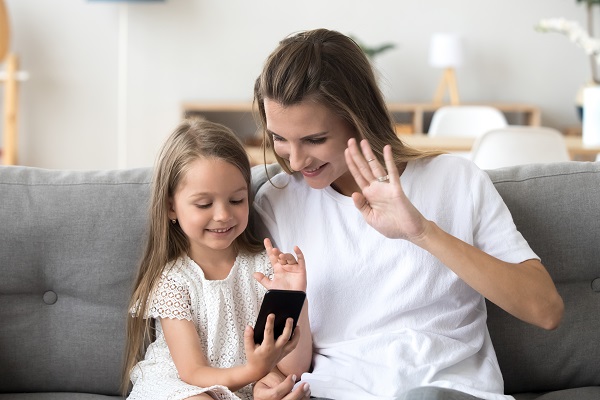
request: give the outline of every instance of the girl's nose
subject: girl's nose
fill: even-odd
[[[231,218],[232,214],[230,210],[229,204],[219,204],[214,208],[214,212],[213,219],[216,221],[227,221]]]

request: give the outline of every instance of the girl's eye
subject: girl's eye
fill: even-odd
[[[212,203],[207,203],[209,204],[197,204],[196,207],[202,209],[207,209],[211,207]]]
[[[231,200],[230,202],[235,205],[242,204],[245,202],[245,199],[241,199],[239,200]]]

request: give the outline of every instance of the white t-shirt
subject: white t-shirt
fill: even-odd
[[[350,197],[341,195],[330,187],[320,190],[310,188],[299,174],[291,175],[280,173],[271,180],[280,190],[267,182],[257,192],[255,206],[272,238],[281,251],[290,252],[295,244],[303,250],[307,265],[309,316],[314,343],[313,372],[302,375],[302,380],[310,383],[312,396],[336,399],[394,399],[412,388],[429,385],[456,389],[486,399],[504,399],[512,397],[503,395],[503,381],[486,325],[487,312],[484,298],[460,279],[431,254],[404,240],[386,238],[366,223]],[[407,196],[420,212],[447,232],[502,260],[516,263],[537,257],[517,230],[509,211],[486,174],[469,161],[457,156],[443,155],[434,158],[409,162],[400,180]]]

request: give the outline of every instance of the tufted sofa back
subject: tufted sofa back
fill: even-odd
[[[142,248],[142,235],[146,228],[150,175],[150,169],[114,171],[53,171],[23,167],[0,167],[0,393],[33,392],[77,392],[118,395],[124,340],[126,307],[133,277]]]
[[[548,332],[517,320],[492,304],[488,304],[488,325],[504,378],[506,393],[539,392],[590,386],[596,386],[596,397],[600,392],[600,322],[600,163],[563,162],[551,164],[529,165],[487,171],[511,212],[516,226],[540,258],[552,277],[565,303],[565,315],[558,329]],[[564,398],[582,398],[576,395]]]

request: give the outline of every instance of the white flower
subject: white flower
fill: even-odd
[[[564,34],[574,43],[583,49],[587,55],[593,56],[598,64],[600,65],[600,40],[590,37],[587,32],[580,26],[578,22],[564,19],[565,18],[556,18],[552,19],[541,19],[535,27],[537,30],[543,32],[556,32]]]

